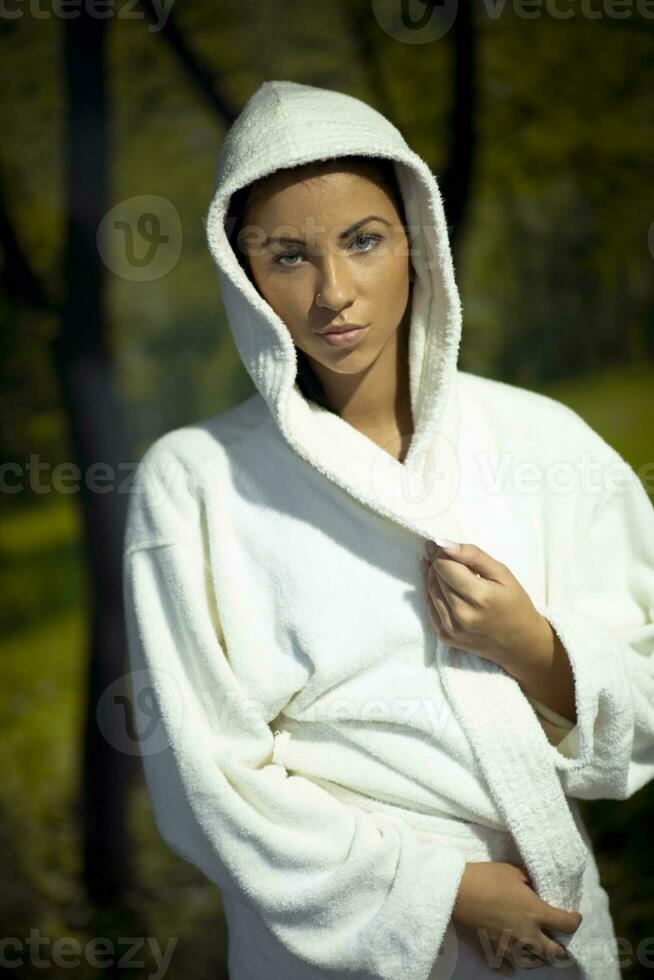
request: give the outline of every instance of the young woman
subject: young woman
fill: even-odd
[[[159,830],[172,849],[220,886],[228,930],[231,980],[342,978],[425,980],[495,976],[497,971],[611,980],[620,976],[613,923],[577,798],[627,799],[654,776],[654,512],[636,473],[577,414],[551,398],[457,370],[462,317],[436,178],[389,121],[365,104],[344,94],[285,81],[262,84],[233,125],[221,151],[206,228],[234,341],[257,391],[231,410],[166,434],[149,449],[137,470],[125,543],[125,598],[136,718],[147,781]]]

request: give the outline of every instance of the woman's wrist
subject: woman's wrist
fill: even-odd
[[[531,657],[516,662],[509,672],[518,681],[524,692],[576,724],[575,680],[568,654],[560,638],[547,619],[541,615],[542,622],[540,632],[542,639],[536,646]]]

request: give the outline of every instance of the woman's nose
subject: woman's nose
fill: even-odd
[[[354,285],[351,277],[340,262],[328,260],[323,270],[322,275],[318,277],[316,285],[315,301],[317,305],[328,309],[339,310],[353,302],[355,297]]]

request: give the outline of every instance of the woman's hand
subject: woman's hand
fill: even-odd
[[[527,593],[508,568],[475,545],[462,543],[455,552],[429,542],[423,566],[430,619],[441,640],[448,645],[473,653],[495,662],[512,674],[525,667],[529,658],[540,664],[548,657],[552,642],[552,631],[549,623],[536,609]]]
[[[458,930],[476,945],[491,969],[494,961],[499,963],[498,970],[511,973],[513,966],[530,969],[539,967],[562,958],[569,962],[571,958],[565,948],[545,933],[544,929],[574,934],[583,918],[580,913],[562,910],[542,900],[529,885],[529,878],[523,866],[518,867],[510,863],[486,861],[467,863],[451,916]]]

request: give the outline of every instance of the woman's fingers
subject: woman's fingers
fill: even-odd
[[[471,606],[476,607],[478,603],[479,596],[469,598],[469,590],[458,590],[453,583],[451,575],[449,581],[443,573],[443,566],[446,562],[433,559],[427,562],[426,567],[432,595],[443,603],[447,611],[450,623],[448,630],[453,633],[458,623]],[[457,566],[462,571],[456,574],[474,575],[462,565]],[[489,583],[484,582],[479,588],[485,589]],[[451,561],[447,561],[448,565],[452,566],[458,563]]]
[[[578,912],[564,910],[546,903],[543,909],[541,920],[541,924],[552,930],[568,933],[575,933],[583,920],[583,916]]]
[[[556,960],[562,959],[568,961],[573,958],[564,945],[549,935],[550,930],[546,927],[542,927],[542,932],[546,943],[545,948],[547,956]]]
[[[474,604],[480,588],[480,576],[464,564],[451,557],[443,555],[436,555],[433,560],[436,573],[443,578],[453,592],[469,603]]]
[[[441,623],[440,618],[433,605],[430,598],[428,596],[428,613],[431,624],[435,631],[440,634],[442,627]]]
[[[540,946],[535,940],[533,943],[519,942],[515,942],[512,952],[513,964],[523,969],[533,969],[544,965],[544,960]]]
[[[544,953],[546,961],[551,963],[563,960],[567,962],[571,960],[572,958],[565,948],[559,943],[554,940],[544,936]]]
[[[526,969],[536,968],[564,960],[568,961],[570,957],[564,947],[541,932],[539,938],[529,942],[519,942],[515,944],[512,955],[515,963],[519,966]]]
[[[441,628],[451,634],[454,630],[451,610],[436,575],[430,563],[428,563],[425,572],[425,576],[427,592],[430,599],[440,620]]]
[[[428,570],[430,564],[426,559],[422,559],[423,582],[428,614],[431,624],[435,631],[439,634],[442,626],[440,618],[434,606],[428,586]]]

